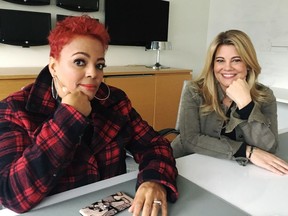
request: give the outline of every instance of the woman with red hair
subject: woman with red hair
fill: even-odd
[[[47,196],[122,174],[126,172],[126,151],[130,152],[139,166],[139,171],[136,188],[137,189],[133,204],[129,210],[135,215],[157,215],[160,209],[163,215],[167,215],[167,199],[173,202],[177,199],[178,195],[176,184],[177,171],[171,148],[168,141],[152,129],[133,108],[125,93],[121,90],[103,83],[103,70],[106,65],[105,58],[105,53],[108,47],[109,36],[104,26],[96,20],[88,16],[69,17],[58,23],[48,37],[51,50],[49,64],[40,73],[34,83],[9,96],[0,103],[0,202],[6,207],[16,212],[26,212],[38,204]]]

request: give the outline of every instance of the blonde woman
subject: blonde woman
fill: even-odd
[[[255,50],[251,41],[247,34],[238,30],[230,30],[218,34],[211,44],[208,51],[206,61],[202,72],[196,80],[190,82],[185,88],[181,106],[180,125],[180,133],[172,143],[175,158],[192,153],[198,153],[220,158],[232,159],[237,161],[240,165],[245,165],[249,162],[278,174],[288,174],[288,164],[284,161],[274,155],[278,144],[277,121],[277,109],[276,100],[271,89],[256,81],[262,69],[258,62]]]

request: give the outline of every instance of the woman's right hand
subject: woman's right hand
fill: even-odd
[[[68,104],[69,105],[73,107],[82,114],[87,117],[91,112],[92,110],[91,103],[89,100],[88,96],[86,95],[82,92],[78,90],[76,90],[72,92],[67,92],[65,96],[62,99],[62,103]]]
[[[250,157],[250,161],[254,164],[258,166],[263,168],[280,175],[284,175],[288,174],[288,163],[285,161],[279,158],[275,155],[271,153],[265,151],[258,148],[254,147],[253,152]],[[250,153],[251,146],[247,146],[246,151],[247,158]]]

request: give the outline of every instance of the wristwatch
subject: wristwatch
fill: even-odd
[[[240,165],[242,166],[246,166],[248,164],[249,160],[248,158],[244,157],[239,157],[235,158],[236,162]]]

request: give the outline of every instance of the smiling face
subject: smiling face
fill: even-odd
[[[247,75],[247,69],[246,65],[238,54],[236,48],[232,45],[220,45],[217,50],[215,54],[214,65],[214,74],[216,78],[220,84],[222,89],[226,92],[226,88],[235,80],[239,79],[245,79]]]
[[[89,36],[75,36],[71,41],[71,42],[64,46],[60,53],[60,57],[57,59],[50,57],[49,67],[52,77],[54,77],[54,81],[58,95],[62,98],[67,94],[67,91],[72,92],[76,90],[80,90],[81,91],[88,96],[89,100],[93,99],[103,79],[103,69],[105,65],[105,57],[104,59],[105,50],[101,42],[98,40]]]

